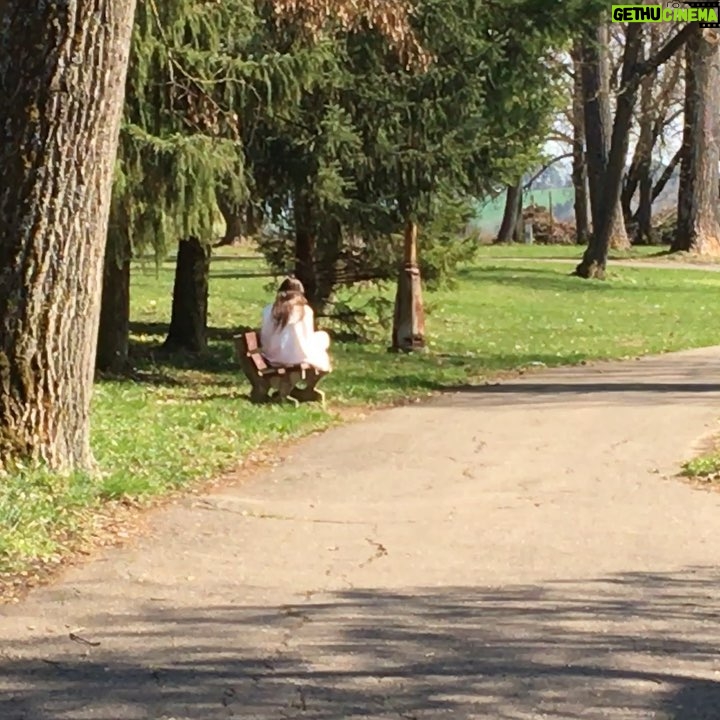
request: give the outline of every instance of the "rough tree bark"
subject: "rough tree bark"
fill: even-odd
[[[517,184],[507,186],[506,193],[506,198],[503,218],[495,242],[498,243],[509,243],[514,239],[518,216],[521,207],[522,191],[522,184],[519,180]]]
[[[613,127],[613,118],[610,100],[611,86],[611,62],[609,42],[609,28],[606,23],[600,30],[599,38],[601,43],[599,56],[600,60],[600,74],[601,92],[599,97],[600,109],[603,114],[603,121],[607,130],[605,134],[607,145],[608,163],[611,153],[611,134]],[[626,229],[619,196],[618,201],[612,208],[612,220],[609,241],[610,248],[618,250],[628,250],[631,245]]]
[[[129,361],[130,279],[131,250],[128,236],[124,233],[118,234],[111,233],[106,244],[106,248],[103,273],[102,297],[96,361],[96,369],[104,372],[123,373],[128,369]]]
[[[573,135],[572,154],[572,179],[574,191],[574,210],[576,225],[576,240],[578,244],[587,244],[590,232],[590,226],[588,214],[588,181],[585,151],[584,102],[582,79],[582,44],[576,40],[572,49],[573,71],[573,91],[572,114]]]
[[[192,237],[179,242],[173,293],[171,321],[167,337],[163,347],[169,352],[182,351],[197,353],[205,351],[207,347],[207,320],[209,285],[209,274],[211,254],[210,246],[200,242],[198,238]]]
[[[631,246],[630,238],[627,231],[620,201],[620,193],[618,193],[618,200],[613,210],[612,225],[611,224],[609,243],[610,248],[617,250],[628,250]]]
[[[678,215],[676,235],[671,250],[676,251],[689,251],[699,255],[720,256],[720,225],[718,187],[718,165],[720,158],[720,51],[717,31],[697,29],[688,42],[686,49],[686,93],[680,189],[678,199]]]
[[[635,216],[636,227],[634,239],[636,243],[650,242],[652,227],[652,155],[654,147],[653,128],[654,124],[653,103],[653,85],[656,79],[657,73],[652,73],[642,81],[640,92],[640,117],[639,121],[640,129],[638,141],[630,172],[636,169],[639,189],[638,207]],[[626,200],[624,211],[625,217],[631,217],[631,210],[632,194]],[[656,28],[651,25],[651,32]]]
[[[0,110],[0,392],[0,468],[10,468],[17,461],[41,462],[57,472],[93,467],[89,436],[89,419],[100,308],[102,268],[119,125],[121,119],[135,0],[73,0],[33,3],[22,0],[4,0],[0,5],[0,84],[4,92]]]
[[[603,210],[603,191],[608,162],[609,136],[610,129],[606,123],[606,116],[602,104],[602,93],[603,89],[601,47],[603,42],[607,43],[607,26],[602,22],[593,34],[589,32],[583,40],[581,57],[582,71],[581,75],[584,103],[584,116],[587,170],[588,174],[590,202],[593,230],[581,263],[577,266],[575,273],[582,277],[604,277],[609,247],[609,238],[600,238]]]
[[[421,276],[417,260],[417,247],[418,225],[409,218],[405,224],[404,239],[404,263],[399,275],[395,301],[392,337],[392,350],[406,352],[421,350],[426,347],[424,306],[423,302]]]

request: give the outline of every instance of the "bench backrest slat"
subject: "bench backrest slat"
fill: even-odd
[[[258,335],[255,331],[249,330],[243,332],[235,338],[240,361],[244,358],[253,366],[256,371],[261,372],[267,370],[269,366],[266,362],[260,351]]]
[[[268,365],[262,355],[258,352],[255,352],[248,355],[255,368],[259,371],[263,371],[268,369]]]
[[[244,339],[247,350],[247,352],[251,353],[259,350],[259,340],[256,332],[252,331],[248,331],[243,334]]]

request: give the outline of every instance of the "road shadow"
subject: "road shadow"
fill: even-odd
[[[720,571],[710,567],[655,574],[641,573],[513,587],[415,587],[402,590],[361,589],[301,595],[293,605],[243,604],[243,587],[234,588],[239,600],[231,606],[208,601],[182,608],[162,597],[169,591],[158,583],[144,592],[155,599],[132,614],[112,614],[112,599],[96,597],[96,614],[73,639],[5,644],[0,669],[0,716],[5,720],[53,720],[83,718],[98,720],[170,719],[203,720],[237,717],[261,719],[434,718],[512,720],[538,718],[713,720],[720,718],[720,683],[716,680],[718,666]]]
[[[531,371],[525,376],[513,381],[476,384],[445,385],[446,396],[439,401],[475,403],[490,406],[503,405],[521,400],[527,404],[547,404],[572,402],[585,403],[619,404],[627,402],[628,395],[632,395],[632,404],[665,404],[669,402],[708,402],[708,396],[716,395],[720,400],[720,377],[717,382],[708,379],[718,375],[713,364],[707,358],[693,357],[692,351],[683,358],[668,356],[615,364],[601,363],[546,370],[541,374]],[[544,364],[540,361],[532,370],[542,370]]]

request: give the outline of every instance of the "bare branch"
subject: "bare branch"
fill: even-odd
[[[569,152],[556,157],[544,165],[523,187],[524,190],[528,190],[537,179],[552,166],[558,162],[573,157],[573,153]]]
[[[642,80],[647,75],[651,73],[670,59],[688,40],[697,30],[699,23],[689,23],[669,40],[665,44],[655,55],[636,65],[634,77],[629,81],[628,85],[636,87]]]
[[[666,167],[654,187],[652,193],[652,201],[654,202],[664,189],[667,183],[670,179],[682,157],[682,146],[676,152],[670,162]]]
[[[547,140],[567,144],[573,144],[574,141],[572,136],[568,134],[561,131],[556,130],[548,135]]]

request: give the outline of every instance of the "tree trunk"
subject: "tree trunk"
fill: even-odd
[[[635,223],[634,242],[641,244],[650,242],[652,229],[652,157],[660,122],[653,95],[653,89],[657,81],[658,73],[656,69],[643,79],[640,88],[639,135],[622,194],[623,217],[629,222]],[[659,26],[653,24],[649,28],[650,38],[649,53],[650,57],[657,51]],[[639,188],[637,211],[633,214],[632,203],[636,192]]]
[[[131,251],[128,234],[124,233],[109,233],[106,249],[104,265],[101,309],[96,361],[96,369],[104,372],[123,373],[128,369],[129,359],[130,280]]]
[[[237,245],[244,239],[246,232],[245,221],[240,209],[233,210],[235,211],[222,212],[226,227],[225,233],[218,246],[224,246]]]
[[[100,309],[102,270],[114,167],[123,102],[135,0],[80,0],[34,3],[23,0],[4,0],[0,5],[0,80],[2,84],[0,163],[0,407],[0,468],[11,469],[15,462],[40,462],[58,472],[92,468],[89,420]]]
[[[593,228],[597,228],[600,224],[602,189],[608,161],[609,139],[610,128],[606,124],[606,114],[602,104],[602,62],[599,49],[600,44],[607,41],[607,29],[603,23],[598,29],[597,34],[586,38],[582,48],[582,77],[585,137],[586,141],[586,157],[589,186],[590,204]]]
[[[602,59],[600,53],[600,48],[603,42],[607,43],[607,27],[602,22],[595,33],[585,38],[582,47],[582,84],[584,103],[584,118],[588,180],[593,231],[582,260],[575,270],[576,274],[582,277],[604,277],[609,245],[599,242],[598,231],[602,223],[602,204],[603,182],[607,167],[609,142],[608,137],[609,129],[606,124],[606,114],[603,107]]]
[[[701,255],[720,256],[720,218],[718,212],[718,164],[720,160],[720,121],[718,108],[720,104],[720,52],[714,31],[704,32],[698,28],[686,45],[686,97],[677,228],[672,251],[688,251]]]
[[[253,236],[259,230],[260,219],[255,209],[251,203],[237,203],[222,192],[217,193],[217,204],[225,222],[226,228],[224,236],[217,245],[219,247],[239,244],[243,240]]]
[[[323,312],[332,295],[338,282],[338,263],[341,254],[343,239],[343,229],[341,223],[334,217],[327,217],[321,231],[323,241],[321,246],[316,248],[316,254],[315,263],[316,271],[315,275],[316,285],[315,301],[318,312]]]
[[[168,351],[183,351],[198,353],[205,351],[207,347],[207,319],[209,284],[209,275],[211,252],[209,246],[203,244],[195,237],[180,241],[177,256],[176,269],[173,293],[171,323],[164,347]]]
[[[600,96],[600,104],[604,125],[607,129],[605,136],[607,147],[608,164],[612,156],[612,139],[610,133],[614,131],[614,123],[610,101],[611,85],[611,64],[609,40],[609,29],[606,23],[601,34],[602,42],[600,50],[600,79],[602,90]],[[610,248],[617,250],[628,250],[631,245],[626,229],[620,201],[620,193],[622,186],[622,173],[617,195],[617,200],[614,205],[610,205],[602,211],[612,213],[612,218],[610,226],[608,243]],[[622,172],[624,173],[627,149],[623,158]],[[604,195],[607,191],[607,187],[604,181],[602,191]],[[638,48],[638,53],[641,48],[641,43]]]
[[[506,193],[506,199],[504,213],[500,228],[495,243],[508,243],[512,241],[515,235],[515,230],[520,206],[521,208],[522,185],[520,180],[516,185],[507,186]]]
[[[318,311],[318,287],[316,261],[316,225],[311,201],[304,190],[300,189],[295,193],[294,202],[295,236],[295,276],[303,283],[308,301],[314,310]]]
[[[652,241],[652,208],[653,202],[652,197],[653,185],[651,171],[651,161],[649,157],[643,164],[640,175],[638,206],[636,216],[635,242],[638,244],[650,244]]]
[[[516,207],[517,212],[514,226],[513,239],[514,243],[522,243],[524,240],[524,228],[523,211],[524,193],[521,185],[518,195]]]
[[[409,352],[425,348],[425,321],[420,270],[417,261],[417,240],[418,228],[416,223],[407,219],[404,235],[404,266],[400,271],[395,301],[392,341],[392,350],[397,351]]]
[[[627,231],[620,201],[620,196],[622,184],[622,174],[620,180],[621,185],[618,192],[618,200],[613,211],[613,218],[610,232],[609,243],[610,248],[617,250],[627,250],[632,246]]]
[[[620,202],[623,175],[629,144],[629,134],[638,86],[629,82],[636,70],[638,57],[642,41],[642,24],[628,24],[622,69],[621,91],[618,95],[616,114],[612,129],[612,137],[608,143],[607,111],[602,106],[603,99],[602,60],[599,49],[608,32],[604,23],[599,30],[597,38],[589,38],[584,47],[583,87],[586,99],[585,114],[593,225],[592,236],[582,260],[575,270],[576,275],[586,278],[604,278],[608,254],[613,236],[622,217]]]
[[[653,118],[651,114],[652,92],[652,84],[648,88],[648,83],[644,82],[641,91],[641,107],[639,120],[640,132],[633,157],[622,192],[621,201],[623,216],[628,223],[635,224],[634,240],[638,243],[646,242],[649,238],[651,231],[652,209],[652,155],[654,147],[653,136]],[[633,212],[632,203],[639,188],[637,209]]]
[[[588,213],[588,188],[587,167],[585,153],[584,102],[582,80],[582,47],[580,41],[575,41],[572,52],[573,66],[573,102],[572,109],[573,131],[572,164],[572,179],[574,191],[574,210],[576,225],[576,239],[578,244],[586,244],[590,233]]]

